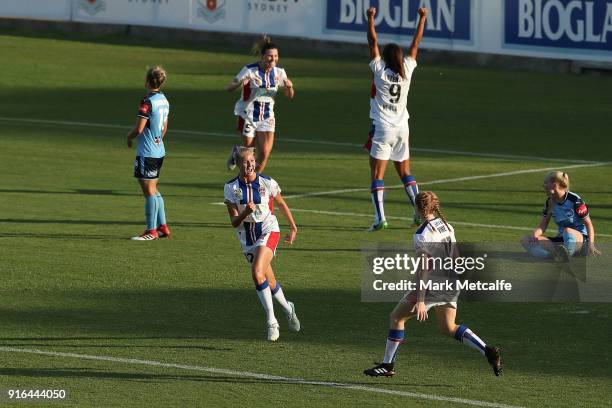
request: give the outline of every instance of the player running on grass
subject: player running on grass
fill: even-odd
[[[284,95],[291,100],[295,94],[293,84],[289,79],[284,69],[277,65],[279,56],[278,47],[266,35],[253,47],[255,53],[259,52],[261,56],[260,61],[244,66],[227,88],[230,92],[242,87],[241,97],[235,105],[234,113],[238,118],[238,131],[241,136],[242,148],[256,148],[258,153],[257,162],[257,170],[262,173],[266,166],[273,147],[275,131],[274,99],[279,87],[284,87]],[[235,144],[227,161],[228,169],[233,170],[236,165],[236,154],[241,148]]]
[[[425,22],[428,12],[427,8],[420,8],[418,25],[408,52],[408,56],[404,57],[402,49],[398,44],[390,43],[383,48],[382,60],[379,50],[374,22],[376,8],[372,7],[367,10],[368,22],[367,34],[370,58],[369,66],[373,74],[372,93],[370,103],[370,117],[373,122],[368,143],[364,146],[370,152],[371,184],[371,195],[375,213],[375,219],[368,231],[375,231],[387,228],[384,209],[384,176],[388,161],[392,160],[414,210],[414,200],[419,191],[415,178],[410,174],[409,135],[407,100],[412,74],[417,65],[416,60],[419,44],[423,36]],[[421,222],[418,213],[413,211],[413,226],[418,226]]]
[[[590,218],[588,208],[582,198],[569,190],[569,177],[566,172],[555,171],[548,174],[544,180],[544,187],[547,197],[540,224],[531,234],[524,237],[521,242],[524,248],[533,256],[541,259],[560,256],[564,259],[577,255],[601,255],[600,251],[595,246],[595,233],[593,224]],[[547,237],[543,235],[549,224],[551,217],[558,226],[557,235],[553,237]]]
[[[290,210],[281,195],[281,190],[277,182],[273,179],[260,174],[256,172],[256,164],[253,152],[248,149],[237,153],[236,160],[240,171],[238,176],[225,184],[224,191],[225,202],[230,218],[232,226],[237,228],[237,234],[245,256],[251,267],[252,278],[256,287],[257,294],[266,314],[268,331],[267,340],[276,341],[279,337],[279,325],[274,314],[273,298],[280,304],[288,320],[289,328],[297,333],[300,329],[300,323],[296,314],[294,304],[286,300],[280,284],[276,279],[271,264],[280,236],[279,224],[274,213],[275,201],[281,212],[289,223],[291,231],[285,238],[285,243],[292,244],[296,237],[298,230]]]
[[[442,333],[454,338],[481,353],[491,365],[496,376],[500,376],[502,369],[499,348],[486,345],[477,335],[464,325],[458,326],[455,322],[456,317],[458,292],[412,291],[406,293],[390,314],[390,326],[383,361],[372,368],[364,370],[364,374],[368,376],[395,376],[394,364],[399,347],[404,341],[404,330],[406,321],[416,316],[418,321],[425,321],[428,317],[428,310],[434,307],[437,321]],[[413,238],[417,256],[438,257],[444,258],[457,256],[455,242],[454,229],[445,219],[440,209],[438,196],[431,192],[420,192],[416,198],[416,208],[425,221],[416,232]],[[434,272],[425,270],[419,271],[421,281],[434,280]]]
[[[168,127],[169,103],[160,88],[166,79],[166,73],[161,67],[157,66],[147,70],[145,85],[148,95],[141,101],[138,111],[138,117],[136,125],[127,135],[127,144],[131,149],[134,138],[139,137],[135,162],[134,177],[138,178],[145,200],[145,207],[146,229],[142,235],[130,238],[138,241],[154,240],[160,237],[170,237],[170,231],[166,223],[164,200],[157,188],[158,181],[165,154],[165,149],[163,140]]]

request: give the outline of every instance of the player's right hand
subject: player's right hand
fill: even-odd
[[[246,207],[245,207],[244,211],[247,215],[251,214],[256,211],[256,207],[255,203],[251,201],[252,202],[247,203]]]
[[[132,139],[128,136],[127,139],[127,146],[128,148],[132,148],[133,143]]]
[[[426,310],[425,303],[423,302],[418,301],[414,306],[411,311],[416,315],[418,321],[425,321],[428,317],[427,308]]]
[[[418,13],[421,18],[425,18],[428,14],[428,9],[424,7],[420,7],[422,8],[419,8]]]
[[[376,14],[377,9],[374,7],[370,7],[367,11],[367,17],[369,18],[373,18]]]

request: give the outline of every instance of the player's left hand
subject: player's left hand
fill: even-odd
[[[128,148],[132,148],[133,144],[133,141],[128,135],[127,140],[127,146]]]
[[[411,311],[417,316],[417,320],[419,321],[423,321],[427,320],[428,316],[427,310],[424,302],[417,302],[414,306]]]
[[[298,230],[297,231],[297,227],[292,227],[290,233],[285,236],[284,240],[285,244],[292,245],[296,238]]]
[[[293,85],[292,81],[287,78],[287,79],[284,80],[284,86],[287,88],[292,88],[293,86]]]
[[[592,256],[597,256],[601,255],[601,251],[598,250],[593,243],[590,245],[589,246],[589,255]]]
[[[428,9],[424,7],[420,7],[422,8],[419,8],[418,13],[421,18],[425,18],[428,14]]]

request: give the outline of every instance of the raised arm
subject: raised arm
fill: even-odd
[[[418,10],[419,17],[419,21],[409,51],[409,55],[412,59],[416,60],[419,45],[421,40],[423,36],[425,23],[428,13],[428,9],[423,7]]]
[[[367,10],[368,26],[367,37],[369,50],[370,60],[372,60],[380,57],[377,39],[377,35],[375,29],[374,18],[376,14],[376,8],[371,7]]]
[[[280,211],[288,222],[291,230],[289,234],[285,238],[285,243],[292,244],[295,240],[297,235],[298,229],[291,212],[289,208],[280,193],[274,197],[275,201],[278,206]]]

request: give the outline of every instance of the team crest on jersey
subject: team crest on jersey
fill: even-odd
[[[220,19],[225,19],[225,10],[226,0],[198,0],[197,16],[203,18],[210,23],[213,23]]]
[[[106,11],[106,4],[104,0],[81,0],[80,2],[79,9],[81,9],[91,16],[92,16],[102,11]]]
[[[260,186],[258,190],[261,197],[265,197],[266,195],[266,190],[264,186]]]
[[[237,200],[242,200],[243,197],[242,190],[243,189],[237,188],[233,191],[234,198]]]

